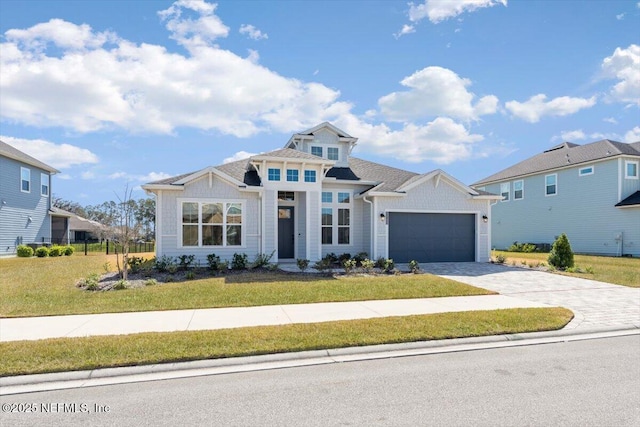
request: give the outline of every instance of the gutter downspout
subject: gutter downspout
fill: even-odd
[[[373,202],[366,199],[367,196],[363,196],[363,201],[369,204],[371,213],[370,228],[371,237],[370,242],[370,255],[372,259],[375,258],[375,246],[374,242],[375,236],[374,231],[375,233],[375,226],[374,209]]]

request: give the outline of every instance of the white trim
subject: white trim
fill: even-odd
[[[624,165],[624,178],[627,179],[633,179],[637,180],[640,179],[639,174],[640,176],[640,162],[637,161],[625,160]],[[628,166],[630,165],[635,165],[635,175],[629,175],[628,172]]]
[[[40,191],[41,197],[49,197],[51,193],[50,188],[50,175],[41,172]],[[46,181],[47,194],[43,194],[42,189],[44,185],[43,182]]]
[[[558,193],[558,176],[557,172],[552,174],[548,174],[544,176],[544,191],[545,197],[549,197],[556,196]],[[555,177],[554,184],[555,188],[555,192],[550,194],[547,191],[548,184],[547,183],[547,177],[551,177],[549,176],[553,176]]]
[[[580,177],[585,176],[593,175],[595,171],[595,169],[594,165],[590,165],[586,166],[578,168],[578,174]],[[588,172],[584,172],[582,171],[586,170],[589,169],[591,170]]]
[[[525,195],[525,191],[524,180],[517,180],[513,182],[513,200],[516,201],[523,200]],[[516,189],[516,185],[517,183],[521,183],[522,185],[521,189],[519,190]],[[521,197],[516,197],[516,193],[517,191],[521,191]]]
[[[19,187],[21,192],[24,193],[31,193],[31,189],[32,185],[31,181],[31,172],[30,168],[20,167],[20,176]],[[23,187],[23,181],[27,181],[28,183],[28,190],[24,190]],[[27,172],[28,174],[28,178],[27,180],[23,179],[23,172]]]
[[[502,198],[501,202],[506,202],[510,201],[511,195],[511,183],[509,182],[504,182],[500,183],[500,195]],[[506,191],[502,190],[505,185],[506,187]],[[507,193],[506,197],[505,198],[504,193]]]
[[[182,249],[191,249],[216,248],[245,249],[247,246],[247,233],[245,233],[248,225],[247,220],[247,199],[216,199],[191,197],[189,198],[176,198],[177,243],[175,248]],[[221,224],[223,232],[222,245],[202,245],[202,204],[219,203],[223,204],[223,223]],[[183,246],[183,239],[182,203],[196,203],[198,206],[198,220],[197,224],[191,224],[198,226],[198,244],[194,246]],[[241,245],[228,245],[226,241],[226,228],[229,224],[226,223],[226,204],[240,204],[242,210],[240,226],[242,230],[241,241]]]

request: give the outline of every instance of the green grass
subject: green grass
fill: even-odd
[[[581,255],[575,255],[574,258],[575,265],[583,270],[590,267],[593,271],[593,274],[585,273],[574,273],[558,272],[556,273],[631,287],[640,287],[640,258],[612,257]],[[523,261],[534,264],[542,262],[548,265],[548,253],[524,253],[500,251],[494,251],[493,256],[494,260],[496,255],[501,254],[507,258],[505,265],[511,265],[514,261],[518,266]]]
[[[15,317],[143,311],[306,303],[337,301],[347,301],[493,294],[492,292],[431,275],[415,275],[364,277],[351,276],[338,278],[270,272],[231,274],[225,277],[207,278],[118,291],[100,292],[83,291],[75,286],[77,280],[93,272],[103,274],[105,262],[110,261],[111,268],[115,266],[115,257],[74,255],[70,257],[48,258],[12,258],[0,260],[0,317]]]
[[[318,323],[203,331],[164,333],[147,333],[131,335],[78,338],[68,338],[0,343],[0,352],[2,359],[0,366],[0,376],[79,370],[208,359],[345,347],[515,333],[560,329],[569,322],[573,315],[571,311],[561,308],[531,308],[451,313]]]

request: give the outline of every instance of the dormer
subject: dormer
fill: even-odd
[[[293,135],[285,146],[285,148],[289,148],[304,152],[309,154],[335,162],[335,167],[348,167],[348,162],[350,154],[357,142],[357,139],[327,122],[325,122],[310,129]]]

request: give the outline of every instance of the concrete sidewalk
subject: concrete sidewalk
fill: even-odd
[[[301,323],[307,323],[440,313],[515,308],[550,307],[548,304],[530,301],[520,298],[501,295],[474,296],[341,302],[228,308],[160,311],[20,318],[0,318],[0,342],[68,337],[81,337],[103,335],[116,335],[149,332],[161,332],[207,330]]]

